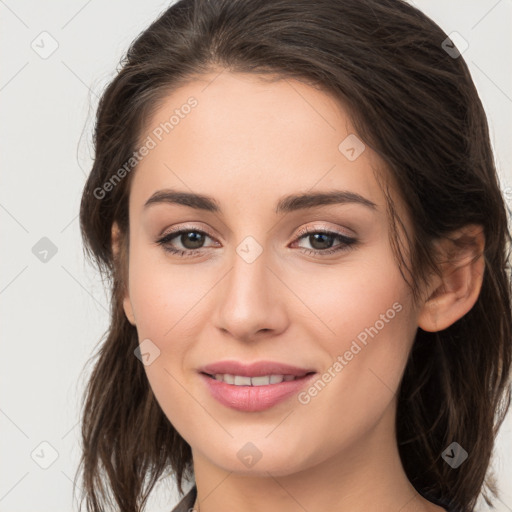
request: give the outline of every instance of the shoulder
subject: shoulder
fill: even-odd
[[[173,508],[171,512],[190,512],[193,508],[196,499],[197,493],[197,489],[195,484],[189,491],[174,508]]]
[[[460,510],[452,506],[445,500],[436,499],[428,498],[428,506],[427,508],[428,512],[460,512]]]

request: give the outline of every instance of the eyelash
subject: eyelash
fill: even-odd
[[[322,250],[308,249],[304,247],[299,249],[309,255],[318,255],[322,256],[332,254],[338,252],[351,250],[357,242],[357,239],[346,236],[336,232],[320,229],[305,228],[299,231],[297,241],[313,234],[324,234],[339,239],[341,243],[333,248]],[[165,235],[156,241],[157,244],[162,246],[165,251],[177,256],[184,257],[191,257],[203,249],[192,249],[182,250],[173,248],[169,243],[172,239],[183,234],[192,232],[213,238],[207,233],[201,230],[193,228],[184,228]]]

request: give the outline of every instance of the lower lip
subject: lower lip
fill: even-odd
[[[254,412],[266,410],[285,400],[300,391],[316,374],[311,374],[292,381],[284,381],[280,383],[260,386],[239,386],[228,384],[222,381],[216,380],[203,373],[199,374],[206,384],[212,396],[222,404],[230,408],[246,412]]]

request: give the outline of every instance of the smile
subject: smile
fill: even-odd
[[[204,373],[199,374],[205,384],[210,396],[225,407],[243,412],[257,412],[269,409],[299,393],[311,380],[317,372],[311,372],[303,376],[283,375],[274,374],[252,377],[229,374],[216,374],[212,375]]]
[[[263,386],[271,384],[278,384],[284,381],[292,381],[300,378],[293,375],[269,375],[253,377],[243,376],[228,374],[217,374],[209,376],[218,381],[224,382],[231,385],[240,386]]]

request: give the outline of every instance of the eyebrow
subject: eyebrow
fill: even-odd
[[[348,204],[353,203],[360,204],[374,210],[378,206],[373,202],[359,194],[350,191],[336,190],[326,192],[306,193],[293,194],[282,197],[278,202],[275,209],[276,214],[283,213],[312,208],[333,204]],[[144,204],[144,209],[155,204],[177,204],[214,213],[222,213],[222,209],[215,199],[205,195],[169,189],[163,189],[155,192]]]

